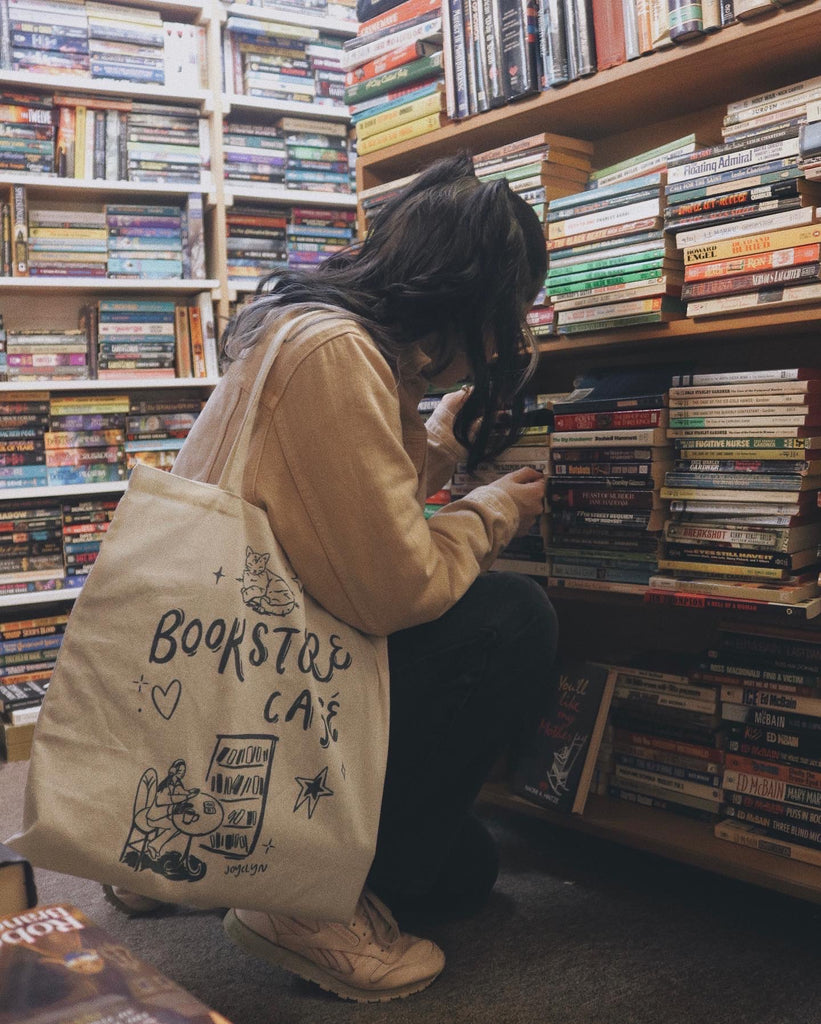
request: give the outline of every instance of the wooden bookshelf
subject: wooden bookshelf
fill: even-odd
[[[815,0],[788,5],[700,37],[438,129],[419,138],[360,157],[357,167],[357,190],[368,189],[412,174],[436,159],[463,151],[478,153],[546,130],[594,142],[593,166],[599,169],[692,133],[705,145],[721,142],[721,123],[728,103],[819,75],[818,42],[821,37],[821,2]],[[780,365],[818,365],[818,338],[821,325],[821,303],[730,316],[677,320],[667,324],[539,338],[541,360],[533,390],[551,392],[571,387],[575,376],[596,368],[663,365],[709,370],[773,366],[774,347]],[[716,839],[709,824],[599,796],[591,796],[583,816],[558,815],[513,795],[504,784],[494,783],[481,792],[486,803],[537,817],[555,826],[572,829],[813,902],[821,903],[821,869]],[[644,604],[642,596],[567,588],[549,588],[559,616],[561,652],[568,657],[595,658],[633,646],[637,649],[704,650],[718,625],[730,613]],[[817,633],[821,620],[799,625]]]
[[[573,829],[598,838],[611,841],[814,903],[821,903],[820,868],[743,847],[714,837],[711,825],[658,810],[652,810],[614,799],[593,795],[589,796],[583,816],[558,814],[513,794],[502,783],[486,784],[479,799],[490,806],[499,807],[528,815],[558,827]]]

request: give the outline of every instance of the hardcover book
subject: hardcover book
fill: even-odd
[[[514,770],[513,786],[515,793],[558,812],[582,814],[586,803],[615,685],[617,674],[605,665],[591,662],[558,665],[551,674],[553,685],[550,689],[554,705],[541,714],[535,728],[526,743]]]
[[[180,1024],[231,1024],[227,1020],[104,931],[72,905],[60,904],[38,907],[0,918],[0,1024],[98,1024],[131,1021],[143,1024],[161,1024],[172,1019]]]

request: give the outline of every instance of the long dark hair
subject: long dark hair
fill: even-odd
[[[343,309],[363,325],[396,373],[402,351],[424,340],[433,361],[427,372],[432,378],[461,353],[467,358],[473,390],[455,419],[454,435],[468,450],[468,469],[504,450],[521,433],[524,386],[534,367],[535,344],[526,322],[526,312],[545,280],[546,252],[542,227],[534,210],[501,180],[483,183],[476,178],[470,156],[464,155],[437,161],[383,205],[375,216],[363,242],[337,254],[310,270],[291,268],[274,273],[260,285],[256,298],[230,322],[223,337],[224,353],[232,359],[266,334],[272,318],[284,308],[298,303]]]

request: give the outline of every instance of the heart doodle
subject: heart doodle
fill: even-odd
[[[173,716],[181,696],[181,682],[177,679],[173,679],[164,690],[160,685],[153,685],[151,692],[152,701],[156,709],[165,720],[169,720]]]

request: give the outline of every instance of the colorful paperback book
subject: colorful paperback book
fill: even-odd
[[[0,1024],[165,1024],[173,1019],[178,1024],[231,1024],[220,1014],[210,1008],[155,967],[132,952],[122,942],[105,932],[76,907],[64,903],[35,907],[0,918]]]
[[[560,812],[581,814],[586,803],[616,681],[617,673],[603,664],[585,662],[560,665],[551,672],[552,684],[549,688],[553,705],[541,714],[514,770],[513,791],[527,799]]]

